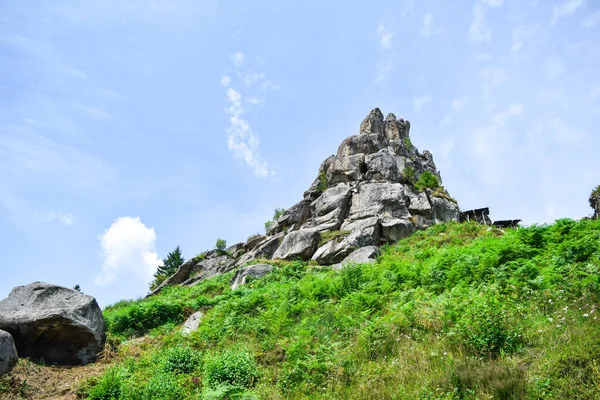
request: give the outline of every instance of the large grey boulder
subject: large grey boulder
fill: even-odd
[[[326,243],[317,249],[311,259],[322,265],[328,265],[340,262],[355,250],[361,247],[378,245],[381,235],[381,226],[377,217],[372,217],[354,221],[347,221],[342,225],[341,230],[348,233]]]
[[[266,264],[255,264],[239,269],[229,283],[232,290],[236,289],[240,286],[245,284],[248,278],[257,279],[262,277],[269,273],[273,270],[273,266]]]
[[[379,108],[374,108],[369,114],[362,122],[360,126],[360,133],[383,133],[384,125],[383,115]]]
[[[387,242],[396,242],[411,235],[415,231],[415,227],[411,221],[405,219],[393,218],[385,219],[381,222],[382,229],[381,234],[382,238]]]
[[[95,361],[98,353],[102,350],[105,339],[104,322],[101,309],[94,298],[72,289],[41,282],[35,282],[28,285],[15,287],[6,299],[0,301],[0,328],[10,333],[14,340],[19,356],[43,360],[47,363],[70,365],[86,364]]]
[[[11,371],[18,361],[18,357],[16,348],[12,337],[7,331],[0,330],[0,375],[4,374]]]
[[[406,205],[403,185],[399,183],[381,182],[364,182],[358,185],[358,192],[352,196],[352,202],[349,216],[349,220],[356,220],[376,216],[380,216],[409,219],[410,215]]]
[[[372,181],[382,181],[399,182],[402,176],[402,172],[406,165],[406,159],[395,154],[392,149],[386,148],[377,152],[377,153],[368,155],[365,160],[367,169],[366,179]]]
[[[342,269],[345,265],[354,264],[370,264],[375,263],[378,256],[379,256],[380,252],[379,248],[376,246],[367,246],[355,250],[351,253],[339,263],[332,265],[332,269],[337,270]]]
[[[298,228],[308,220],[310,216],[311,204],[310,200],[303,200],[286,210],[270,229],[268,233],[273,234],[281,232],[287,229],[293,230]]]
[[[287,234],[283,239],[282,243],[273,255],[273,259],[280,259],[291,260],[296,259],[309,260],[316,250],[318,246],[320,238],[319,232],[313,229],[304,229]]]
[[[358,181],[362,178],[362,174],[366,172],[365,158],[365,154],[356,154],[341,158],[336,158],[330,166],[326,175],[328,184],[333,185],[340,182]]]

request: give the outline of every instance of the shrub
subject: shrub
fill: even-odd
[[[467,359],[467,360],[459,363],[455,366],[450,379],[452,384],[460,394],[462,398],[467,397],[475,392],[482,392],[491,395],[492,399],[504,400],[515,399],[522,399],[526,398],[527,390],[527,381],[524,371],[520,368],[508,365],[500,365],[494,362],[485,362]]]
[[[97,384],[90,389],[87,397],[92,400],[110,400],[119,399],[122,393],[123,387],[123,372],[118,368],[112,368],[107,371],[97,383]]]
[[[205,357],[203,374],[205,382],[208,386],[214,388],[223,384],[229,384],[235,386],[251,387],[256,383],[260,375],[256,361],[252,355],[246,349],[240,348],[232,348],[218,354]]]
[[[403,139],[404,148],[405,147],[408,151],[412,151],[414,148],[414,147],[409,137],[408,136]]]
[[[508,354],[519,349],[523,342],[520,327],[514,324],[515,316],[511,309],[511,300],[507,298],[500,299],[491,293],[484,295],[476,295],[473,299],[462,300],[458,319],[450,332],[456,343],[462,346],[472,353],[477,356],[494,358],[504,352]]]
[[[403,170],[401,174],[402,180],[406,182],[406,183],[413,184],[416,182],[416,173],[413,167],[409,166],[408,166],[403,169]]]
[[[282,208],[277,208],[274,210],[274,214],[271,220],[268,221],[264,223],[266,233],[269,234],[269,232],[274,225],[280,217],[284,214],[286,210]]]
[[[224,252],[226,250],[227,246],[226,240],[219,238],[216,241],[216,247],[215,245],[216,250],[220,252]]]
[[[202,261],[206,258],[206,254],[207,252],[205,251],[200,253],[193,258],[193,262],[198,263]]]
[[[600,185],[598,185],[591,193],[589,198],[589,202],[590,206],[594,209],[594,214],[595,218],[600,218]]]
[[[324,191],[328,189],[328,183],[327,178],[325,172],[321,171],[323,172],[320,172],[318,177],[319,181],[317,186],[317,190],[319,193],[323,193]]]
[[[168,373],[181,373],[188,374],[192,372],[200,365],[201,359],[199,352],[187,346],[185,347],[174,347],[167,350],[162,363],[162,369]]]
[[[434,189],[439,187],[439,182],[436,176],[429,172],[430,171],[426,171],[421,174],[419,178],[415,184],[415,186],[419,191],[423,191],[427,188],[430,189]]]
[[[128,337],[135,336],[140,336],[145,334],[152,329],[160,326],[169,322],[178,324],[184,321],[186,316],[183,303],[176,303],[166,302],[160,299],[151,299],[150,301],[134,303],[105,314],[105,321],[108,332],[116,335],[120,335]]]
[[[162,373],[153,375],[146,385],[143,391],[142,399],[163,400],[174,400],[184,398],[182,388],[178,383],[176,377],[170,374]]]

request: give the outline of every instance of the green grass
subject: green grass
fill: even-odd
[[[121,343],[112,368],[99,380],[86,384],[90,398],[139,399],[148,398],[195,399],[514,399],[600,399],[600,321],[597,317],[600,288],[600,221],[563,219],[550,226],[534,226],[502,231],[473,223],[437,225],[383,249],[376,264],[349,266],[338,272],[300,262],[279,263],[273,272],[232,292],[228,285],[232,273],[217,277],[190,288],[170,287],[154,298],[120,303],[104,310],[110,337]],[[198,308],[206,312],[198,331],[187,337],[180,335],[178,323]],[[128,339],[146,334],[143,344]]]

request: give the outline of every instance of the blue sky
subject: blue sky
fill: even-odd
[[[549,222],[561,217],[579,218],[591,214],[587,199],[592,187],[600,183],[600,74],[600,3],[589,0],[524,1],[518,0],[336,2],[328,1],[148,1],[0,1],[0,191],[0,299],[14,286],[40,280],[67,286],[78,284],[103,305],[145,294],[156,264],[178,244],[187,258],[212,247],[219,236],[232,244],[260,231],[276,207],[289,207],[298,201],[317,174],[319,164],[349,135],[356,134],[361,121],[375,106],[411,121],[411,140],[421,150],[431,150],[446,186],[463,210],[489,205],[493,219],[522,218],[526,224]]]

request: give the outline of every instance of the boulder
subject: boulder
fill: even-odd
[[[0,375],[4,374],[11,371],[18,361],[18,357],[16,348],[12,337],[7,331],[0,330]]]
[[[245,245],[245,249],[248,251],[254,250],[254,249],[267,240],[267,237],[263,235],[253,235],[253,236],[249,238],[249,239]]]
[[[436,223],[440,223],[459,220],[460,213],[458,205],[452,201],[445,198],[431,195],[429,196],[432,207],[432,213]]]
[[[314,216],[322,216],[327,214],[336,209],[344,209],[349,202],[351,186],[347,183],[340,183],[331,187],[330,187],[321,194],[311,205]]]
[[[363,134],[352,136],[345,139],[338,148],[336,156],[336,160],[347,158],[356,155],[366,155],[376,153],[381,149],[387,147],[388,143],[384,135],[380,134]],[[335,159],[331,165],[332,167],[335,163]]]
[[[246,249],[245,247],[245,243],[240,242],[233,245],[226,249],[226,252],[235,258],[238,258],[245,253]]]
[[[415,231],[415,227],[411,221],[404,219],[393,218],[389,219],[384,219],[381,223],[382,230],[381,233],[382,239],[387,242],[396,242],[402,239],[411,235]]]
[[[321,265],[328,265],[338,263],[358,248],[366,246],[377,245],[380,239],[380,233],[381,229],[377,216],[356,221],[346,222],[342,225],[342,230],[350,232],[346,235],[332,240],[319,247],[313,255],[312,259]]]
[[[312,257],[312,260],[316,261],[320,265],[330,265],[338,262],[343,259],[352,252],[354,248],[350,246],[349,242],[344,238],[340,240],[335,239],[330,241],[326,243],[322,246],[318,248]]]
[[[286,210],[283,214],[274,224],[270,229],[268,233],[273,234],[281,232],[286,229],[296,229],[306,222],[310,216],[311,212],[310,201],[305,199]]]
[[[342,265],[351,263],[358,264],[367,264],[374,263],[379,255],[380,252],[378,246],[367,246],[358,249],[354,251],[349,255],[342,261]]]
[[[198,311],[190,316],[184,323],[181,329],[181,333],[185,336],[189,336],[190,334],[198,329],[201,321],[201,318],[205,315],[200,311]]]
[[[352,201],[349,216],[349,220],[356,220],[376,216],[380,216],[409,219],[410,215],[406,206],[403,185],[399,183],[381,182],[363,182],[358,185],[358,192],[352,196]]]
[[[287,234],[278,248],[273,255],[273,259],[279,259],[292,260],[298,258],[308,261],[317,249],[320,238],[320,233],[313,229],[304,229]]]
[[[377,153],[366,156],[365,162],[367,168],[366,179],[372,181],[385,181],[398,182],[401,180],[402,174],[406,164],[405,159],[395,154],[392,149],[386,148],[377,152]]]
[[[410,214],[414,216],[418,215],[422,216],[426,218],[432,218],[432,208],[426,193],[422,192],[419,193],[412,190],[404,191],[408,197],[408,210]]]
[[[365,158],[365,154],[355,154],[349,156],[335,159],[328,170],[326,177],[329,185],[333,185],[340,182],[358,181],[362,178],[362,174],[366,171]]]
[[[0,328],[10,333],[14,340],[19,356],[42,360],[47,363],[69,365],[86,364],[95,361],[98,353],[102,350],[105,339],[104,322],[101,309],[94,298],[71,289],[41,282],[36,282],[28,285],[15,287],[6,299],[0,301]]]
[[[226,255],[221,255],[216,257],[204,260],[196,264],[192,270],[188,279],[182,283],[185,286],[189,286],[197,283],[205,279],[218,275],[226,273],[234,269],[236,262],[236,260]]]
[[[260,278],[269,273],[273,270],[273,266],[266,264],[255,264],[239,269],[229,283],[232,290],[236,289],[240,286],[245,284],[248,277],[254,279]]]

